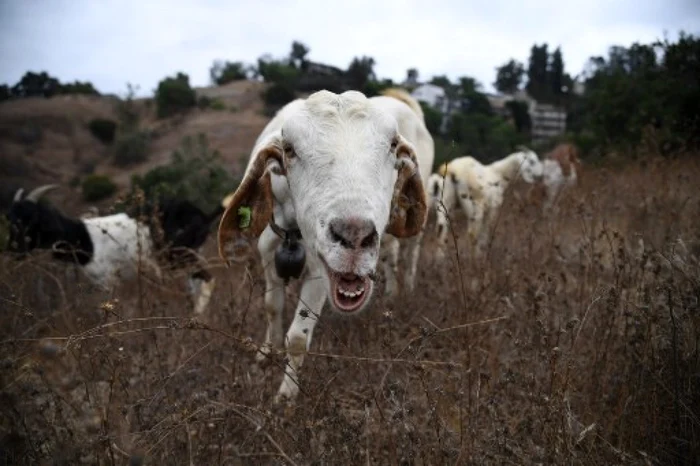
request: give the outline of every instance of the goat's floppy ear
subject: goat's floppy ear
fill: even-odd
[[[401,136],[397,136],[396,143],[396,150],[398,174],[392,198],[389,223],[386,229],[387,233],[399,238],[413,236],[419,233],[427,220],[427,207],[426,196],[419,169],[414,147]]]
[[[279,173],[284,173],[283,153],[281,147],[273,142],[262,149],[257,153],[250,169],[233,195],[225,200],[227,205],[218,227],[218,248],[220,257],[228,264],[228,260],[224,251],[226,244],[238,234],[251,237],[258,237],[267,226],[271,218],[273,210],[273,197],[271,185],[271,176],[267,166],[270,161],[272,166],[276,163]]]

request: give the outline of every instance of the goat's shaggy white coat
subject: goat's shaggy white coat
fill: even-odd
[[[380,253],[386,258],[387,292],[394,293],[398,238],[408,238],[412,264],[406,273],[409,288],[413,285],[419,244],[425,222],[425,193],[423,180],[428,178],[433,156],[432,139],[426,129],[418,104],[386,96],[367,98],[359,92],[349,91],[339,95],[326,91],[319,91],[304,99],[295,100],[282,108],[268,124],[256,141],[243,181],[229,203],[219,226],[219,253],[226,259],[225,247],[237,234],[257,236],[266,282],[265,305],[268,323],[265,341],[257,358],[263,359],[272,347],[282,347],[282,315],[285,299],[284,282],[273,267],[275,251],[282,241],[268,224],[271,220],[284,229],[299,228],[307,258],[295,315],[284,340],[288,359],[284,377],[275,400],[294,399],[299,391],[297,376],[312,338],[313,331],[328,298],[334,310],[350,315],[360,311],[369,303],[374,286],[373,281]],[[241,206],[249,207],[252,214],[247,225],[242,225],[239,216]],[[353,289],[347,289],[344,280],[352,280]]]
[[[103,217],[95,217],[82,219],[93,243],[93,254],[91,259],[83,268],[85,274],[94,283],[107,290],[111,289],[123,280],[129,280],[135,278],[140,270],[148,269],[160,277],[162,272],[153,258],[153,247],[149,229],[124,213],[120,213]]]
[[[437,205],[437,222],[438,248],[436,253],[438,260],[443,260],[448,232],[448,220],[450,213],[460,205],[468,220],[467,232],[471,251],[478,257],[482,255],[498,213],[504,199],[504,195],[509,185],[520,176],[526,183],[533,183],[542,177],[543,165],[535,152],[528,150],[523,150],[509,155],[488,165],[484,165],[474,158],[469,156],[459,157],[438,168],[438,177],[432,179],[431,202]]]

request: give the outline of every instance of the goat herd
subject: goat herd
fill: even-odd
[[[413,290],[422,239],[430,209],[437,211],[436,232],[439,240],[438,259],[444,258],[450,213],[460,207],[467,216],[469,242],[474,256],[482,254],[489,231],[509,185],[519,179],[531,185],[529,196],[539,191],[544,195],[544,209],[552,208],[563,189],[575,183],[581,166],[573,145],[561,144],[542,161],[527,147],[487,166],[470,157],[457,157],[430,174],[434,159],[434,142],[425,125],[421,106],[402,89],[390,89],[371,99],[353,90],[338,95],[324,90],[285,105],[270,121],[256,141],[242,183],[212,212],[203,212],[190,202],[178,200],[158,201],[137,212],[71,218],[38,200],[57,185],[40,186],[25,196],[18,190],[7,216],[11,226],[9,251],[23,256],[34,248],[51,249],[55,259],[79,264],[91,282],[109,292],[118,282],[135,277],[141,270],[149,270],[159,278],[162,264],[195,266],[188,279],[196,315],[205,311],[216,282],[198,253],[205,242],[213,221],[221,216],[218,231],[219,254],[228,263],[231,243],[244,238],[256,240],[263,264],[266,287],[264,302],[268,325],[265,340],[256,357],[263,361],[274,348],[287,347],[287,366],[275,400],[294,399],[298,392],[297,377],[312,338],[314,328],[327,299],[334,310],[348,316],[359,312],[368,305],[374,289],[378,264],[382,262],[386,296],[398,294],[398,259],[401,246],[407,248],[403,284],[408,294]],[[286,283],[292,278],[301,279],[301,289],[293,320],[285,336],[282,327]]]

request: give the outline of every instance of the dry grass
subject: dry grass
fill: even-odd
[[[578,194],[562,201],[562,214],[549,220],[532,214],[532,207],[509,206],[502,213],[487,262],[475,265],[462,253],[441,267],[431,262],[432,236],[426,240],[416,294],[392,304],[377,296],[371,310],[352,320],[325,311],[301,374],[302,392],[295,406],[282,409],[269,404],[281,380],[281,359],[264,368],[254,365],[255,345],[263,340],[262,277],[257,261],[247,272],[243,264],[226,271],[216,260],[212,267],[220,282],[204,322],[191,321],[180,274],[159,285],[144,280],[118,291],[114,300],[93,290],[69,268],[49,262],[45,254],[21,263],[2,257],[0,280],[2,370],[2,454],[14,464],[226,464],[696,464],[700,456],[699,270],[697,260],[700,163],[688,159],[662,164],[589,172]],[[288,309],[296,303],[296,287],[290,287]],[[214,239],[209,240],[208,254],[214,258]]]

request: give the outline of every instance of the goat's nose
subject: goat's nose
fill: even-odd
[[[348,249],[368,248],[373,247],[377,244],[378,236],[374,222],[368,219],[357,217],[350,217],[346,218],[338,218],[334,219],[329,222],[329,235],[332,241]]]

